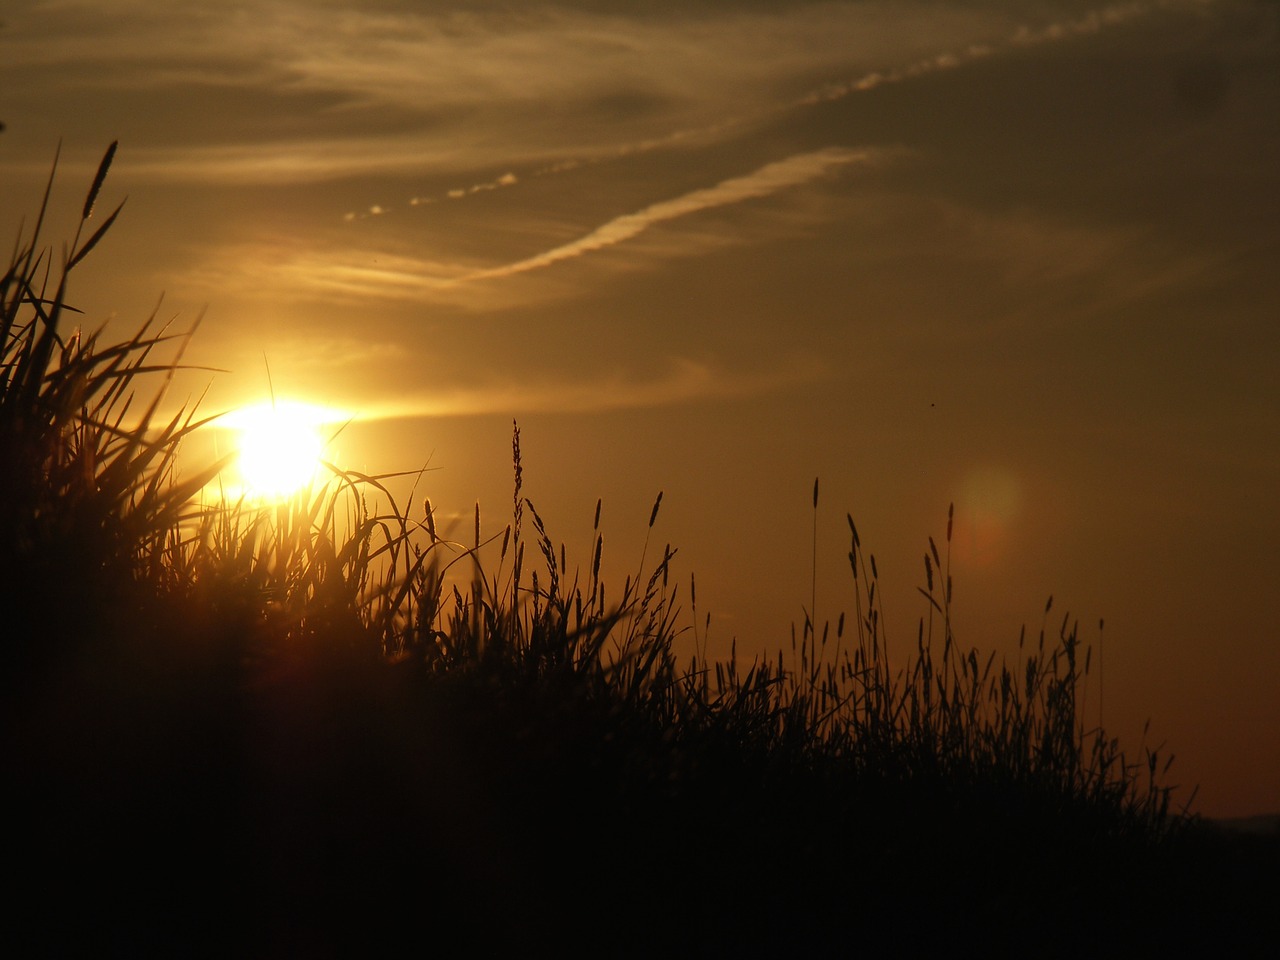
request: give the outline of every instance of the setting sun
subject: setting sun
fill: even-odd
[[[320,431],[321,424],[337,419],[332,412],[320,407],[297,402],[278,402],[239,409],[228,414],[224,425],[238,431],[238,469],[244,491],[251,496],[267,498],[287,498],[318,478],[325,444]]]

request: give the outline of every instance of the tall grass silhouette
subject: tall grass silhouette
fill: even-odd
[[[690,575],[686,615],[672,546],[652,544],[662,496],[654,501],[640,563],[616,593],[605,593],[599,502],[588,563],[575,566],[524,493],[520,428],[512,427],[513,514],[499,535],[482,539],[478,507],[468,541],[441,536],[429,498],[398,505],[386,480],[327,464],[327,478],[287,500],[264,504],[207,497],[224,461],[180,474],[179,445],[212,418],[158,412],[186,341],[149,321],[121,343],[67,328],[69,279],[115,221],[119,206],[97,226],[92,217],[116,148],[113,143],[93,180],[76,235],[59,260],[39,242],[54,177],[4,276],[0,392],[0,588],[6,613],[4,748],[22,833],[10,861],[24,878],[23,920],[55,949],[87,936],[112,949],[185,949],[212,952],[366,954],[415,930],[419,940],[463,936],[474,950],[515,947],[647,955],[660,948],[774,950],[893,942],[901,953],[981,942],[989,954],[1090,955],[1097,938],[1123,929],[1125,945],[1169,942],[1148,920],[1205,903],[1205,856],[1189,813],[1172,807],[1166,760],[1149,749],[1133,761],[1100,729],[1086,727],[1079,705],[1091,658],[1069,616],[1003,661],[958,644],[951,617],[950,514],[942,547],[929,539],[915,646],[886,638],[877,565],[848,517],[855,610],[819,627],[813,610],[777,657],[711,662],[699,650],[696,582]],[[1227,936],[1224,904],[1178,944]],[[678,641],[689,630],[699,651],[681,660]],[[149,398],[136,395],[148,377],[160,382]]]

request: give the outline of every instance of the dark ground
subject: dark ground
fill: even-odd
[[[521,687],[462,672],[448,679],[349,658],[282,653],[269,664],[247,665],[214,638],[188,635],[179,655],[168,645],[62,658],[8,691],[4,704],[6,955],[289,957],[369,956],[402,952],[597,956],[855,954],[1046,957],[1273,955],[1261,945],[1279,943],[1280,836],[1200,824],[1163,846],[1102,836],[1082,818],[1054,815],[1041,799],[956,791],[928,782],[866,783],[823,769],[778,768],[766,758],[722,749],[694,751],[602,704],[546,683]]]

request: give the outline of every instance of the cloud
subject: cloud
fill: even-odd
[[[839,167],[869,159],[868,151],[831,147],[822,150],[797,155],[766,165],[747,175],[726,180],[712,187],[693,191],[676,198],[653,204],[637,212],[616,217],[577,240],[514,263],[474,271],[461,277],[460,282],[502,277],[539,269],[632,239],[652,226],[709,209],[767,196],[811,181]]]
[[[492,191],[512,186],[518,183],[519,179],[515,173],[509,171],[492,180],[473,184],[469,187],[448,189],[442,196],[427,196],[415,195],[407,201],[407,207],[416,207],[437,202],[442,199],[455,200],[479,193]],[[379,216],[388,212],[392,208],[381,204],[374,204],[363,212],[349,211],[342,218],[348,222],[365,219],[372,216]]]
[[[450,145],[441,145],[435,137],[399,133],[387,135],[364,135],[336,134],[330,137],[283,140],[259,140],[238,144],[193,145],[177,147],[157,146],[134,146],[121,162],[130,174],[162,181],[246,185],[290,185],[328,181],[358,176],[400,176],[419,174],[434,167],[461,168],[481,160],[502,162],[496,153],[462,139]]]
[[[1123,23],[1148,14],[1159,8],[1191,5],[1202,6],[1214,0],[1158,0],[1154,2],[1139,2],[1135,0],[1089,11],[1081,16],[1040,25],[1021,24],[1002,42],[972,42],[956,50],[940,52],[897,66],[872,70],[850,81],[827,83],[799,99],[801,105],[841,99],[852,94],[871,90],[886,84],[898,83],[946,70],[955,69],[1013,47],[1027,47],[1096,34],[1105,28]]]
[[[221,263],[204,262],[184,279],[220,289],[231,283],[242,288],[247,281],[279,295],[282,291],[308,291],[329,297],[339,295],[358,301],[373,297],[412,300],[429,298],[467,303],[475,299],[471,290],[487,281],[535,271],[631,240],[654,226],[707,210],[765,197],[809,183],[849,165],[880,159],[886,152],[830,147],[771,162],[747,174],[618,216],[575,240],[523,259],[494,266],[478,266],[360,246],[325,249],[316,245],[299,248],[295,243],[253,244],[225,248]],[[347,214],[349,220],[378,215],[380,207],[363,214]],[[495,188],[508,178],[491,181]]]
[[[789,103],[772,101],[770,97],[737,97],[730,112],[696,126],[673,130],[640,140],[617,143],[573,156],[561,157],[531,172],[535,176],[561,173],[587,165],[660,149],[671,149],[721,140],[750,122],[772,113],[833,100],[964,66],[1006,50],[1084,37],[1166,7],[1209,4],[1215,0],[1135,0],[1094,9],[1078,16],[1037,24],[1014,24],[996,16],[989,8],[978,18],[973,9],[940,11],[931,7],[899,5],[893,21],[900,32],[917,38],[914,47],[954,33],[981,37],[958,47],[933,53],[893,66],[883,64],[849,81],[825,83]],[[846,37],[845,58],[870,58],[871,49],[889,53],[905,46],[900,39],[892,43],[882,32],[886,12],[877,4],[860,4],[856,12],[838,4],[843,16],[857,18],[862,28],[857,45]],[[788,70],[797,70],[799,66],[784,54],[802,36],[814,46],[811,70],[832,54],[819,39],[804,32],[812,23],[794,27],[795,21],[804,19],[811,11],[793,11],[786,21],[778,22],[782,38],[770,55],[783,61],[774,78],[775,87]],[[504,184],[500,183],[451,188],[444,196],[454,200]],[[634,37],[637,30],[653,29],[630,20],[624,27],[615,23],[619,37]],[[841,19],[837,32],[848,25]],[[829,28],[834,26],[831,20],[822,20]],[[953,29],[940,33],[942,25]],[[410,205],[424,202],[418,197]]]
[[[330,426],[423,418],[470,417],[488,415],[523,416],[548,413],[585,414],[722,401],[783,391],[824,379],[831,373],[825,362],[801,355],[775,362],[767,371],[737,371],[686,357],[669,357],[663,369],[647,377],[619,371],[590,378],[528,380],[514,381],[509,377],[490,382],[429,388],[418,391],[397,391],[391,400],[346,400],[344,406],[319,406],[308,409],[316,423]],[[261,404],[261,396],[241,396],[221,407],[209,407],[222,414],[203,433],[206,438],[237,425],[237,410],[245,404]]]
[[[294,370],[306,370],[328,376],[340,371],[356,367],[377,368],[401,361],[411,352],[403,342],[329,334],[318,336],[311,332],[304,336],[276,336],[264,351],[268,361],[274,356]]]
[[[270,287],[280,284],[287,288],[342,294],[361,299],[369,297],[415,298],[434,289],[443,290],[467,278],[470,271],[464,266],[444,262],[363,249],[353,250],[282,252],[282,257],[273,262],[241,255],[234,258],[249,273],[257,270],[264,285]]]
[[[362,175],[547,167],[686,142],[727,130],[723,122],[783,108],[812,76],[924,52],[950,37],[991,33],[991,12],[915,5],[904,16],[893,2],[808,4],[776,12],[726,6],[625,15],[555,6],[468,11],[437,6],[339,8],[300,2],[229,2],[212,7],[147,0],[122,0],[108,9],[87,0],[61,0],[18,15],[0,38],[0,58],[10,69],[9,95],[43,116],[127,117],[130,171],[182,182],[299,183]]]
[[[676,405],[706,400],[734,398],[776,391],[822,378],[828,372],[822,363],[806,358],[795,358],[763,373],[744,373],[725,370],[690,358],[677,357],[669,360],[666,371],[651,379],[637,379],[620,373],[583,382],[556,380],[517,384],[508,380],[480,385],[440,389],[402,397],[390,403],[361,405],[357,420],[374,420],[425,417],[466,416],[500,413],[580,413]]]
[[[1205,5],[1208,0],[1158,0],[1112,4],[1083,15],[1061,16],[1068,4],[1048,4],[1047,23],[1027,23],[1025,8],[1005,3],[943,4],[870,0],[796,5],[777,11],[728,4],[622,14],[560,6],[480,9],[442,5],[367,4],[354,9],[289,0],[232,0],[212,6],[145,0],[118,0],[107,7],[89,0],[61,0],[14,11],[0,40],[14,129],[78,122],[125,125],[129,149],[119,165],[136,174],[177,182],[291,184],[360,176],[458,173],[479,168],[550,171],[641,151],[722,139],[740,126],[809,103],[953,68],[1002,50],[1085,35],[1156,9]],[[855,77],[814,86],[815,77]]]

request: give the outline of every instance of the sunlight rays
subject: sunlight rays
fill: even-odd
[[[255,500],[275,501],[287,499],[323,479],[327,442],[324,426],[351,418],[347,414],[321,406],[289,400],[237,408],[220,419],[217,426],[235,432],[236,457],[233,486],[236,492]]]

